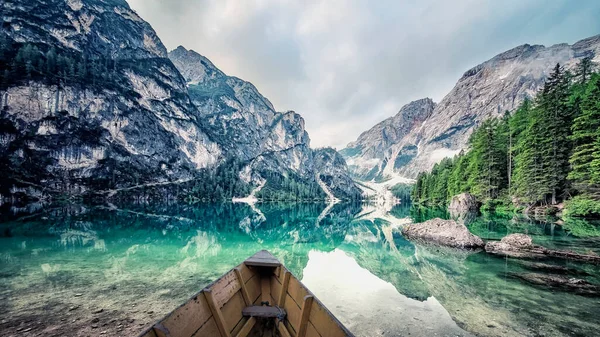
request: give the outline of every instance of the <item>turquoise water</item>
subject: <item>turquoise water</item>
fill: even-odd
[[[558,260],[533,261],[500,258],[481,252],[467,252],[414,244],[405,240],[400,233],[401,225],[434,217],[449,217],[441,210],[420,211],[400,205],[389,211],[358,204],[338,204],[332,207],[322,204],[259,204],[255,207],[239,204],[189,206],[175,204],[171,205],[48,206],[25,209],[3,208],[0,225],[0,331],[6,336],[134,336],[216,278],[260,249],[268,249],[308,286],[349,329],[360,336],[596,336],[600,330],[600,299],[524,282],[513,275],[537,273],[552,274],[546,265],[567,267],[567,275],[600,285],[600,267],[592,265]],[[489,215],[464,219],[471,231],[485,239],[495,240],[515,231],[531,234],[535,242],[553,248],[600,254],[600,236],[597,224],[572,220],[566,222],[542,221]]]

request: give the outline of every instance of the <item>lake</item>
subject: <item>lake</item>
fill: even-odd
[[[420,210],[400,205],[388,210],[360,204],[258,204],[254,206],[227,203],[212,205],[52,205],[19,208],[3,206],[0,227],[0,329],[4,336],[134,336],[230,269],[260,249],[268,249],[278,258],[357,336],[596,336],[600,330],[600,299],[527,283],[513,276],[525,273],[549,273],[538,262],[498,257],[481,252],[462,251],[412,243],[403,238],[400,231],[402,225],[435,217],[449,217],[441,210]],[[471,231],[485,239],[496,240],[510,233],[527,233],[538,243],[548,247],[600,254],[600,227],[595,223],[574,220],[558,223],[490,214],[465,219]],[[561,260],[544,260],[544,265],[558,266],[574,277],[600,285],[600,266]]]

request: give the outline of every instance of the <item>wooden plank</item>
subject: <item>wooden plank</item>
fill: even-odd
[[[212,293],[211,289],[205,289],[204,293],[207,302],[210,308],[221,336],[222,337],[231,337],[226,327],[226,324],[222,313]]]
[[[260,299],[261,290],[260,287],[260,279],[261,279],[259,275],[256,275],[246,282],[246,287],[248,291],[249,297],[252,303],[254,304],[257,299]]]
[[[317,331],[312,323],[309,321],[307,325],[307,328],[306,337],[322,337]]]
[[[252,317],[250,317],[246,322],[241,329],[237,334],[236,337],[245,337],[249,334],[256,323],[256,318]]]
[[[321,336],[336,337],[344,337],[348,336],[345,330],[321,304],[317,301],[313,301],[311,310],[310,311],[309,320],[313,325],[317,331]]]
[[[201,328],[212,315],[212,313],[204,296],[200,294],[192,298],[186,303],[169,314],[165,319],[160,322],[170,333],[173,336],[192,336],[197,330]]]
[[[246,282],[255,275],[258,274],[253,270],[251,269],[243,263],[236,268],[240,269],[243,279],[247,281]]]
[[[199,337],[216,336],[220,336],[220,332],[217,325],[215,320],[212,316],[195,334],[190,337]]]
[[[279,316],[285,317],[286,314],[284,309],[272,306],[268,307],[269,306],[248,306],[242,310],[242,315],[247,317],[251,317],[270,318],[281,317]]]
[[[242,288],[236,274],[233,270],[226,274],[221,278],[213,285],[210,288],[214,297],[217,308],[221,308],[225,303],[227,303],[232,296]]]
[[[291,337],[290,333],[286,327],[282,322],[278,322],[277,324],[277,328],[279,332],[282,337]]]
[[[261,276],[261,296],[262,302],[269,302],[271,301],[270,290],[270,277],[265,276]]]
[[[282,273],[282,272],[284,269],[283,265],[281,265],[275,269],[273,273],[275,278],[281,283]]]
[[[231,335],[236,335],[233,332],[236,327],[243,318],[242,311],[246,305],[243,299],[241,292],[237,292],[234,296],[231,297],[230,301],[225,304],[221,309],[227,331]]]
[[[244,326],[245,324],[248,320],[248,318],[243,317],[236,325],[231,331],[230,334],[232,336],[236,336],[241,330]]]
[[[277,301],[277,305],[281,307],[284,305],[285,300],[289,283],[291,273],[286,270],[285,269],[283,277],[283,281]]]
[[[271,305],[276,306],[274,305],[278,305],[278,299],[281,292],[282,285],[280,283],[275,277],[271,276],[269,279],[270,283],[270,292],[272,299],[273,297],[273,302],[271,302]]]
[[[295,332],[298,331],[298,322],[300,321],[301,313],[301,309],[292,298],[288,294],[285,301],[284,308],[287,314],[287,320],[293,329],[293,333],[295,336]],[[292,331],[289,332],[292,333]]]
[[[277,300],[272,296],[270,296],[270,300],[269,300],[271,304],[277,303],[275,301]]]
[[[281,264],[272,254],[265,250],[261,250],[251,257],[244,261],[244,264],[248,266],[269,267],[277,267],[281,265]]]
[[[300,307],[304,301],[304,297],[310,294],[306,288],[300,283],[296,277],[292,276],[290,279],[287,291],[290,296],[292,297],[296,304]]]
[[[236,275],[241,286],[241,291],[244,301],[247,306],[251,304],[252,302],[249,295],[247,288],[242,275],[242,271],[240,267],[239,267],[235,269],[235,271]]]
[[[315,297],[311,295],[307,295],[304,299],[304,302],[302,308],[300,320],[298,324],[298,330],[297,337],[305,337],[306,335],[307,329],[307,325],[314,298]]]

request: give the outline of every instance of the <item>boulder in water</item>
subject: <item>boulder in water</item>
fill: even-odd
[[[456,248],[480,248],[485,245],[482,239],[472,234],[464,224],[460,224],[453,220],[445,220],[437,218],[421,223],[413,224],[405,226],[402,230],[404,237],[408,239],[416,239],[435,244]]]
[[[532,243],[531,237],[525,234],[510,234],[498,242],[487,242],[485,245],[485,250],[487,253],[517,258],[539,259],[551,257],[556,258],[563,258],[573,260],[600,264],[600,256],[589,254],[583,254],[571,251],[563,250],[553,250]]]
[[[452,198],[448,208],[451,212],[459,214],[471,212],[475,212],[479,210],[480,204],[474,196],[468,193],[464,193],[457,195]]]

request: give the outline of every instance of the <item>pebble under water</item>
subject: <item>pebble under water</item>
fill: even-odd
[[[600,297],[527,282],[518,276],[535,274],[568,276],[600,285],[600,266],[561,260],[535,261],[503,258],[480,252],[454,250],[407,242],[400,233],[401,225],[438,216],[446,217],[445,212],[416,212],[408,206],[398,206],[386,212],[359,204],[263,204],[228,204],[190,206],[186,205],[50,206],[30,209],[2,208],[0,228],[0,330],[3,336],[135,336],[211,282],[260,249],[269,249],[357,336],[596,336],[600,330]],[[598,225],[590,222],[566,222],[560,225],[550,222],[487,215],[469,218],[467,223],[472,232],[487,240],[497,240],[508,234],[517,232],[530,234],[536,243],[552,248],[600,254],[600,231]]]

